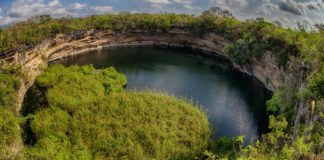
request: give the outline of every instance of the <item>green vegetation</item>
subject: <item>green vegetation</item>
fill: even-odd
[[[167,32],[173,29],[180,29],[190,32],[197,37],[211,32],[223,36],[233,42],[225,51],[236,64],[247,64],[259,59],[265,52],[269,51],[275,59],[278,65],[287,75],[286,83],[275,92],[273,97],[267,104],[269,113],[274,115],[270,118],[270,132],[248,146],[244,147],[242,141],[243,137],[218,139],[207,146],[209,135],[207,120],[203,114],[192,107],[189,103],[166,95],[143,92],[125,92],[122,86],[126,84],[126,78],[111,68],[99,71],[95,71],[91,66],[65,68],[61,66],[50,67],[45,73],[38,77],[33,91],[38,97],[30,99],[29,107],[23,111],[32,115],[25,118],[20,117],[16,112],[17,94],[22,79],[18,68],[0,64],[0,136],[0,159],[19,158],[24,153],[16,154],[21,138],[21,133],[19,125],[27,120],[36,137],[35,145],[25,148],[25,157],[31,159],[107,159],[111,158],[146,159],[191,159],[204,153],[206,159],[219,159],[223,158],[238,159],[310,159],[324,153],[324,128],[324,30],[312,31],[286,29],[265,21],[261,18],[253,20],[240,21],[232,17],[230,13],[225,12],[220,16],[214,14],[212,9],[199,16],[171,14],[131,14],[127,13],[100,15],[83,18],[67,18],[53,19],[48,16],[42,16],[34,17],[25,22],[20,22],[6,29],[0,31],[0,56],[6,56],[9,52],[17,51],[21,54],[48,39],[54,38],[58,34],[64,33],[76,39],[81,38],[85,32],[92,29],[97,31],[125,33],[139,30],[152,33]],[[300,104],[305,105],[310,113],[308,119],[316,119],[315,123],[306,123],[307,117],[303,117],[298,128],[294,127],[294,117],[296,113],[296,107]]]
[[[19,125],[22,120],[16,112],[14,105],[15,106],[17,102],[17,92],[19,88],[20,84],[20,80],[18,77],[20,74],[18,68],[11,67],[5,63],[0,61],[0,136],[0,159],[8,159],[16,157],[15,150],[18,150],[18,148],[21,142],[21,133]]]
[[[72,34],[75,38],[82,37],[82,33],[88,30],[93,29],[109,32],[119,32],[123,33],[138,30],[149,32],[166,32],[174,28],[179,28],[193,33],[199,36],[205,33],[209,33],[213,32],[226,37],[234,42],[232,46],[229,47],[228,52],[235,62],[242,63],[247,63],[253,58],[259,57],[264,50],[269,50],[275,53],[280,65],[285,65],[288,60],[289,56],[295,56],[300,54],[297,44],[304,46],[304,44],[300,44],[305,37],[308,37],[312,34],[297,32],[290,29],[284,29],[262,19],[242,21],[242,22],[229,16],[218,17],[209,12],[206,12],[200,16],[169,14],[132,14],[124,13],[116,15],[111,14],[105,15],[98,15],[80,19],[76,18],[68,19],[64,18],[58,19],[52,19],[48,16],[42,16],[34,17],[25,22],[20,22],[0,32],[0,52],[15,50],[25,50],[38,44],[47,39],[55,37],[58,33]]]
[[[0,159],[7,159],[16,158],[17,154],[18,151],[19,153],[19,148],[21,144],[21,131],[19,125],[21,121],[21,120],[18,115],[17,115],[9,110],[2,108],[0,108],[0,149],[1,147],[0,154]]]
[[[206,159],[212,160],[217,159],[240,159],[245,160],[255,159],[270,160],[285,159],[289,160],[302,159],[316,159],[316,154],[321,154],[322,150],[322,145],[319,138],[319,135],[312,135],[316,137],[315,138],[310,135],[306,136],[304,135],[300,135],[294,138],[286,131],[288,126],[288,122],[282,117],[275,118],[274,116],[270,116],[270,122],[269,127],[272,131],[262,136],[261,140],[257,140],[254,144],[250,144],[248,147],[243,146],[243,137],[237,137],[233,139],[226,138],[222,138],[215,141],[212,145],[211,151],[206,151],[205,153]]]
[[[124,91],[123,87],[126,83],[126,77],[118,73],[112,68],[97,71],[91,66],[86,66],[82,67],[74,66],[66,68],[60,65],[53,65],[37,78],[36,85],[40,91],[46,93],[47,106],[43,106],[35,109],[34,114],[29,116],[31,119],[30,123],[31,129],[36,137],[36,143],[26,149],[26,155],[27,159],[142,159],[192,159],[200,155],[207,146],[209,141],[210,135],[208,121],[205,115],[195,107],[186,101],[164,94],[145,92],[128,92]]]
[[[324,98],[324,66],[323,68],[322,66],[321,71],[320,71],[314,75],[309,78],[309,89],[312,94],[311,96],[319,98]]]
[[[226,50],[230,57],[237,63],[249,63],[253,58],[258,58],[266,51],[272,51],[279,65],[285,67],[287,62],[291,56],[300,56],[308,60],[310,55],[313,60],[315,57],[318,64],[322,57],[320,53],[323,53],[323,38],[324,31],[318,32],[307,32],[303,30],[297,31],[290,29],[285,29],[268,22],[260,18],[253,20],[240,21],[234,18],[228,13],[224,11],[224,16],[215,16],[213,10],[204,12],[201,16],[196,16],[181,14],[135,14],[123,13],[115,15],[113,14],[90,16],[85,18],[69,18],[53,19],[48,16],[38,16],[31,18],[25,22],[20,22],[4,30],[0,31],[0,52],[4,52],[14,50],[25,50],[35,46],[45,40],[52,38],[61,33],[73,35],[74,38],[80,38],[85,31],[92,29],[110,32],[117,32],[121,33],[130,32],[138,30],[149,32],[166,32],[172,29],[177,28],[189,31],[198,36],[207,33],[214,33],[224,36],[233,41],[233,44]]]

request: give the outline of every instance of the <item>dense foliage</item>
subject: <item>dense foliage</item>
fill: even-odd
[[[240,136],[232,139],[226,137],[218,139],[211,144],[211,150],[204,152],[206,159],[210,160],[221,159],[232,159],[251,160],[249,159],[275,160],[282,159],[286,160],[305,159],[320,159],[320,156],[323,149],[323,143],[320,135],[316,134],[312,135],[300,135],[293,137],[290,133],[286,131],[288,128],[288,122],[282,117],[278,117],[270,116],[269,128],[272,131],[263,135],[261,139],[252,144],[248,146],[243,146],[243,141],[244,137]]]
[[[15,150],[18,150],[21,143],[21,134],[20,136],[21,131],[19,125],[22,120],[16,112],[16,108],[15,107],[17,103],[17,94],[20,84],[20,79],[18,78],[20,74],[18,68],[11,67],[0,61],[0,149],[0,159],[8,159],[13,158],[17,155]]]
[[[26,150],[26,157],[29,159],[71,159],[192,159],[200,154],[208,145],[210,134],[207,117],[203,113],[186,101],[168,95],[148,92],[128,92],[124,91],[123,87],[126,83],[126,77],[118,73],[112,68],[97,71],[91,66],[86,66],[82,67],[74,66],[66,68],[60,65],[53,65],[37,78],[36,83],[40,90],[46,92],[47,105],[40,108],[36,108],[30,122],[31,129],[36,137],[36,142]]]

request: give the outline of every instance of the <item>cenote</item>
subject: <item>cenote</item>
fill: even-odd
[[[52,63],[60,63],[66,66],[73,65],[82,65],[91,64],[98,69],[105,68],[111,66],[115,67],[118,71],[124,73],[128,78],[127,90],[151,90],[165,92],[181,97],[185,97],[201,107],[208,115],[214,138],[225,136],[233,136],[244,135],[247,142],[256,137],[267,130],[268,120],[265,104],[270,97],[271,93],[256,79],[234,70],[232,68],[222,64],[220,60],[204,56],[198,52],[186,49],[170,49],[150,47],[139,47],[135,48],[109,48],[85,53],[58,60]]]

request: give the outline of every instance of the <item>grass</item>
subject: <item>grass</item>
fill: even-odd
[[[133,91],[127,92],[122,88],[126,82],[126,77],[118,73],[112,68],[97,71],[91,66],[86,66],[82,67],[74,66],[66,68],[60,65],[53,65],[37,78],[36,85],[46,92],[46,97],[48,101],[48,106],[39,108],[32,117],[31,124],[31,128],[36,136],[36,144],[26,149],[26,157],[29,159],[193,159],[201,154],[208,145],[210,138],[210,131],[208,121],[206,115],[200,110],[185,100],[181,99],[165,94],[146,91],[142,92]]]
[[[22,120],[22,118],[16,113],[17,101],[17,93],[20,86],[19,72],[18,68],[10,67],[0,61],[0,159],[4,159],[17,158],[16,151],[19,152],[19,147],[21,143],[21,131],[19,126]]]

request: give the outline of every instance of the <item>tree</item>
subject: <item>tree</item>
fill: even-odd
[[[297,27],[299,31],[307,31],[308,26],[307,28],[308,23],[307,25],[305,22],[303,23],[301,22],[297,22]]]
[[[318,30],[322,31],[323,30],[324,32],[324,24],[316,24],[314,25]]]
[[[234,17],[230,11],[225,9],[221,9],[220,7],[211,7],[211,8],[207,10],[202,13],[204,16],[205,14],[221,17],[227,17],[234,18]]]
[[[38,16],[34,16],[30,18],[27,20],[28,22],[37,23],[46,23],[50,21],[52,19],[50,15],[36,15]]]

